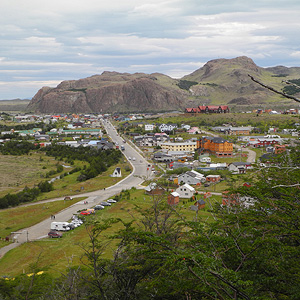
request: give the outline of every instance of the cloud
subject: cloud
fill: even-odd
[[[87,0],[55,0],[43,2],[36,0],[2,0],[0,4],[1,15],[0,24],[1,28],[0,37],[1,48],[0,53],[0,80],[2,80],[0,98],[9,97],[15,98],[15,93],[21,93],[24,86],[24,92],[27,96],[30,89],[32,96],[36,93],[41,83],[58,82],[62,80],[83,78],[107,70],[123,72],[143,72],[147,73],[160,72],[173,77],[180,77],[190,73],[211,59],[228,58],[244,55],[251,57],[260,66],[280,65],[295,66],[299,65],[299,32],[300,28],[299,15],[300,1],[288,0],[281,3],[268,0],[254,0],[250,3],[234,0],[225,1],[217,0],[206,1],[202,0],[130,0],[126,1],[114,0],[109,1]],[[14,82],[18,88],[11,87]],[[7,85],[4,90],[5,81]]]

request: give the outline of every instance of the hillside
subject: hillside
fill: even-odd
[[[261,87],[249,78],[248,74],[279,90],[285,87],[281,80],[300,79],[300,68],[289,68],[281,66],[270,68],[262,68],[256,65],[250,58],[244,56],[231,59],[218,59],[207,62],[203,67],[180,79],[175,79],[159,73],[148,74],[140,73],[131,74],[127,73],[107,72],[78,80],[63,81],[55,88],[44,87],[39,90],[27,107],[27,111],[46,113],[91,112],[151,112],[181,110],[185,108],[202,104],[227,104],[233,107],[244,106],[251,107],[261,105],[267,105],[271,107],[294,105],[293,101],[281,97]]]
[[[293,103],[291,100],[285,99],[263,88],[251,80],[248,75],[249,74],[275,88],[280,90],[285,86],[281,81],[300,77],[300,68],[290,68],[284,67],[264,68],[258,67],[249,57],[240,57],[233,59],[219,59],[210,61],[201,68],[181,79],[198,83],[190,88],[191,95],[190,99],[196,100],[199,104],[227,104],[231,106],[238,105],[262,105],[266,104],[273,105],[288,105]]]

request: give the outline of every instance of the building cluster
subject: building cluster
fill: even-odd
[[[229,113],[229,107],[226,105],[211,105],[207,106],[203,105],[199,105],[198,107],[192,108],[187,108],[185,109],[185,113],[193,114],[202,113]]]

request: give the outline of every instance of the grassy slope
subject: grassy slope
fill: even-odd
[[[22,245],[12,250],[0,260],[0,275],[14,276],[23,272],[28,273],[32,272],[31,265],[36,262],[39,256],[38,265],[39,270],[43,270],[56,275],[60,275],[60,272],[64,272],[68,266],[75,266],[81,264],[80,259],[83,255],[83,251],[80,245],[85,245],[88,241],[86,230],[84,225],[70,232],[64,233],[63,239],[46,239],[36,242],[30,242]],[[132,191],[130,200],[123,200],[115,204],[109,208],[97,212],[95,216],[87,216],[88,219],[93,218],[100,220],[112,217],[115,218],[120,218],[124,221],[130,221],[133,217],[138,218],[138,215],[134,209],[135,205],[145,208],[150,206],[152,202],[152,197],[145,195],[143,190]],[[192,220],[196,214],[188,209],[192,203],[181,204],[180,208],[184,216]],[[116,223],[112,228],[108,230],[102,238],[103,243],[109,241],[109,235],[113,234],[123,227],[120,223]],[[103,256],[105,258],[111,258],[117,241],[113,241],[107,248]],[[209,204],[207,208],[199,213],[198,218],[211,219],[209,211]],[[214,197],[210,199],[211,204],[216,201],[220,202],[220,197]]]

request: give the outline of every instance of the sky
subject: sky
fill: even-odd
[[[107,71],[132,73],[141,72],[149,74],[157,72],[165,74],[173,78],[179,78],[198,69],[210,60],[221,58],[234,58],[240,56],[248,56],[260,67],[283,65],[289,67],[300,67],[300,0],[208,0],[65,0],[0,0],[0,99],[32,98],[42,86],[54,87],[64,80],[74,80],[87,77]]]

